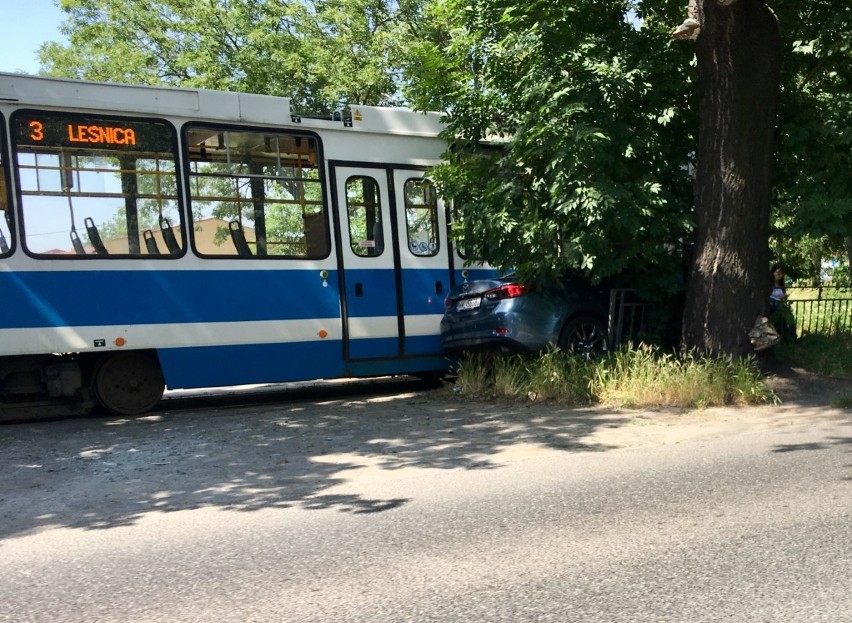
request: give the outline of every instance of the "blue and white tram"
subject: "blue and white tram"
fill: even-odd
[[[445,292],[462,276],[463,260],[447,238],[447,211],[424,172],[439,160],[444,149],[437,115],[361,106],[331,119],[299,117],[285,98],[198,90],[116,85],[0,74],[0,167],[0,410],[45,399],[86,406],[96,403],[115,413],[143,413],[158,403],[164,389],[435,372],[446,368],[438,336]]]

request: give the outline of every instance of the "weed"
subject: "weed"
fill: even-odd
[[[466,355],[459,363],[457,386],[469,397],[544,401],[565,404],[587,404],[595,402],[617,406],[636,407],[674,406],[699,408],[729,404],[754,404],[774,401],[774,395],[765,386],[753,360],[713,359],[691,355],[677,356],[661,352],[658,348],[641,345],[634,348],[620,350],[598,360],[590,360],[551,348],[539,357]]]
[[[492,361],[494,356],[486,354],[466,354],[457,361],[455,365],[457,376],[456,387],[462,390],[468,397],[486,399],[491,397],[491,391],[493,383]]]
[[[852,408],[852,393],[845,393],[847,394],[842,394],[836,397],[832,400],[832,406],[837,408],[841,408],[848,409]]]
[[[680,356],[661,352],[654,347],[641,346],[634,349],[620,351],[611,358],[600,363],[596,378],[596,394],[601,403],[633,407],[671,406],[700,408],[729,404],[751,404],[772,401],[772,394],[764,385],[753,360],[734,360],[726,357],[715,359],[698,357],[691,354]]]
[[[520,355],[511,355],[502,357],[493,357],[492,362],[492,372],[493,394],[498,397],[516,399],[527,394],[529,386],[529,371],[527,365],[527,359]]]
[[[529,386],[527,395],[531,399],[541,401],[550,401],[569,404],[588,403],[594,401],[590,390],[593,367],[587,359],[579,355],[571,353],[564,353],[555,348],[551,348],[539,358],[530,363],[528,367]]]
[[[844,378],[852,378],[852,335],[839,335],[809,334],[801,337],[793,344],[781,344],[775,347],[778,358],[794,366],[803,368],[820,375]]]

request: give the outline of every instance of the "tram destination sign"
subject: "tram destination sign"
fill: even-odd
[[[118,151],[173,152],[173,134],[167,126],[160,122],[133,121],[81,116],[59,115],[52,113],[27,113],[16,117],[15,121],[17,145],[94,149],[104,149]]]

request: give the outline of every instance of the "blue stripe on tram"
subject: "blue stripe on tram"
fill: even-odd
[[[330,274],[326,288],[316,270],[186,271],[138,270],[134,271],[77,271],[0,273],[0,292],[5,300],[18,301],[14,306],[0,306],[0,327],[11,328],[249,321],[282,320],[341,317],[335,278]]]
[[[331,271],[324,286],[318,270],[216,270],[190,271],[164,270],[20,272],[0,273],[0,291],[5,301],[17,301],[16,305],[0,306],[0,328],[16,328],[250,321],[307,319],[340,317],[340,305],[335,272]],[[443,294],[435,294],[435,282],[439,280],[440,271],[404,271],[405,314],[410,315],[434,314],[443,312]],[[364,317],[396,315],[396,302],[388,291],[371,288],[372,296],[351,300],[351,316]],[[387,270],[371,275],[347,275],[353,284],[359,277],[371,284],[381,283],[380,273],[389,276],[393,271]]]

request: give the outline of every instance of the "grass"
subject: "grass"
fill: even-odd
[[[796,342],[789,344],[780,344],[774,348],[779,359],[793,366],[803,368],[819,375],[852,379],[852,334],[831,335],[819,334],[808,334],[800,337]]]
[[[456,364],[457,378],[455,388],[469,397],[488,400],[499,398],[557,402],[576,404],[593,402],[589,389],[592,370],[578,357],[564,355],[554,348],[538,358],[520,355],[466,354]]]
[[[631,407],[676,406],[700,408],[733,404],[757,404],[769,402],[774,396],[764,385],[760,374],[752,360],[734,360],[730,358],[701,358],[689,354],[677,357],[650,347],[640,348],[620,351],[598,365],[596,373],[595,394],[599,402],[604,404]]]
[[[653,347],[642,346],[637,348],[618,351],[598,360],[589,360],[553,349],[538,357],[516,355],[502,356],[467,354],[458,363],[455,391],[472,398],[489,400],[497,398],[528,401],[551,402],[569,405],[600,404],[638,408],[669,406],[696,408],[734,404],[759,404],[775,401],[775,396],[765,385],[753,360],[713,359],[688,356],[676,357]]]
[[[842,408],[847,409],[852,408],[852,393],[848,393],[835,397],[832,401],[832,406],[838,408]]]
[[[759,404],[777,401],[777,397],[767,387],[753,359],[735,360],[728,358],[709,359],[692,355],[676,356],[647,345],[615,352],[594,361],[552,349],[537,357],[518,355],[465,355],[458,363],[455,391],[476,399],[502,399],[557,403],[569,405],[599,404],[637,408],[651,408],[665,406],[697,408],[735,404]],[[850,321],[845,311],[839,320],[824,324],[826,332],[805,334],[792,343],[781,343],[774,348],[777,358],[791,366],[804,369],[820,376],[852,380],[852,333],[828,333],[828,329],[836,330]],[[852,409],[852,391],[833,398],[832,406]]]
[[[802,368],[821,376],[852,380],[852,334],[831,335],[819,334],[810,334],[800,337],[795,343],[787,344],[779,344],[776,348],[777,357],[792,366]],[[852,392],[846,392],[834,397],[831,402],[833,407],[847,409],[852,408]]]

